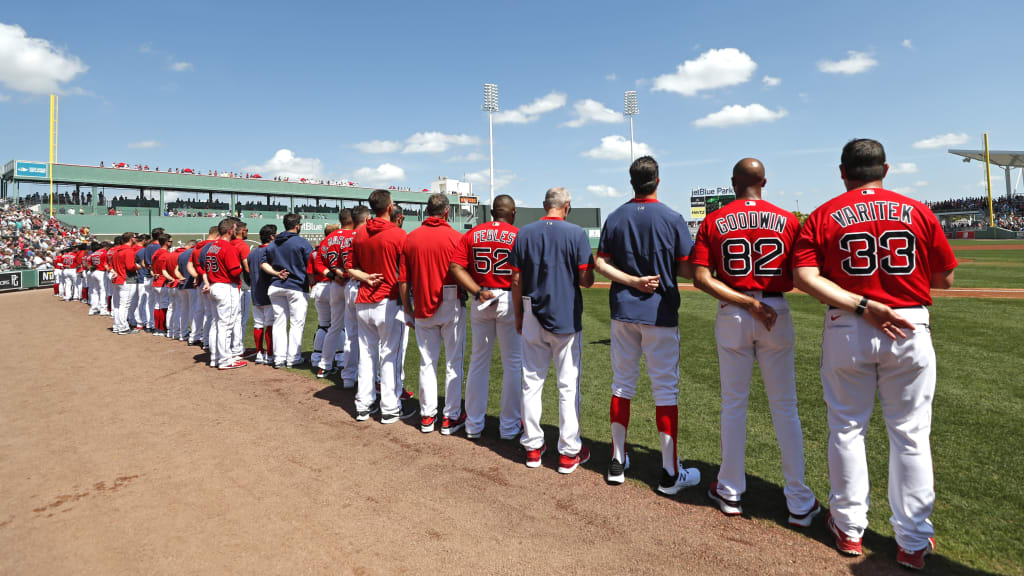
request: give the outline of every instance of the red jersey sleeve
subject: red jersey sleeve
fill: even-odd
[[[818,233],[820,209],[814,212],[800,227],[794,246],[792,268],[805,267],[821,267],[821,257],[820,248],[822,244]]]

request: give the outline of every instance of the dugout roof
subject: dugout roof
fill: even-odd
[[[989,159],[990,163],[1004,168],[1009,168],[1024,167],[1024,151],[1005,151],[989,150]],[[953,149],[948,149],[949,153],[971,159],[983,162],[985,161],[985,154],[984,150]]]

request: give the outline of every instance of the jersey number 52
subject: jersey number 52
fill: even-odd
[[[492,249],[487,247],[473,247],[473,263],[475,272],[482,275],[491,274],[498,276],[512,275],[512,269],[506,266],[511,254],[510,250],[506,248],[496,248]]]

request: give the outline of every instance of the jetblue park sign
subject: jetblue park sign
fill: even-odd
[[[31,178],[48,178],[48,166],[46,163],[26,162],[19,161],[16,165],[16,176],[22,178],[28,177]]]

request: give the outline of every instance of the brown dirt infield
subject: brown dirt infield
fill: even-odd
[[[856,560],[841,558],[831,546],[821,517],[806,531],[791,530],[784,522],[724,517],[702,497],[709,481],[676,498],[661,498],[647,485],[606,486],[602,477],[608,456],[596,453],[589,465],[568,477],[557,474],[552,449],[539,470],[526,469],[517,447],[488,436],[477,444],[462,437],[426,436],[408,422],[389,426],[353,420],[351,394],[292,373],[258,366],[220,373],[197,362],[196,349],[148,335],[116,336],[106,330],[106,318],[86,316],[84,305],[59,302],[44,290],[0,295],[0,313],[3,317],[0,408],[0,574],[113,574],[250,573],[417,574],[435,570],[453,574],[802,574],[901,574],[887,551]]]

